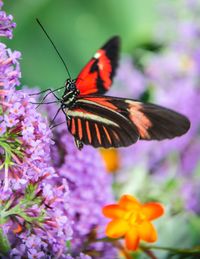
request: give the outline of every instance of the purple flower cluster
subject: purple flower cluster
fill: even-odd
[[[12,15],[5,15],[7,14],[3,11],[1,11],[1,6],[2,8],[3,3],[4,2],[0,1],[0,37],[3,37],[12,38],[12,29],[15,28],[16,24],[12,21],[13,19]]]
[[[0,43],[0,88],[9,89],[14,88],[14,87],[19,85],[20,84],[19,79],[21,76],[19,63],[18,59],[20,58],[20,52],[16,51],[12,52],[11,50],[6,48],[6,46],[2,43]]]
[[[111,189],[111,179],[106,171],[99,153],[91,148],[85,148],[82,153],[77,150],[73,142],[73,138],[68,134],[66,125],[56,128],[53,136],[46,121],[31,102],[35,102],[34,98],[29,96],[26,90],[16,91],[15,87],[19,85],[21,76],[19,63],[20,53],[16,51],[13,52],[0,42],[0,174],[0,257],[5,258],[64,258],[71,259],[112,258],[116,257],[116,250],[109,244],[102,242],[96,242],[97,238],[104,237],[104,229],[106,221],[101,212],[103,206],[113,200]],[[11,38],[14,25],[11,16],[7,16],[4,12],[0,12],[0,32],[5,33],[1,35]],[[58,121],[65,119],[63,114],[59,114]]]
[[[129,56],[124,56],[119,68],[114,83],[115,81],[115,86],[111,88],[111,90],[109,93],[110,95],[117,96],[120,94],[120,97],[126,97],[124,98],[131,97],[138,97],[145,91],[147,82],[142,72],[134,68],[134,64],[132,60]],[[120,89],[124,89],[121,92]]]
[[[0,90],[0,102],[1,118],[0,127],[1,131],[0,136],[1,156],[0,154],[1,168],[1,186],[0,191],[1,195],[0,204],[0,209],[5,221],[2,227],[4,235],[6,235],[10,244],[10,256],[28,256],[28,258],[34,257],[37,252],[37,258],[43,258],[47,253],[51,256],[59,255],[60,256],[67,251],[66,241],[71,239],[72,232],[71,223],[67,215],[65,215],[64,210],[68,204],[69,196],[68,184],[63,178],[58,186],[54,180],[57,176],[53,167],[50,166],[50,155],[51,133],[46,122],[39,113],[35,110],[35,106],[31,102],[31,98],[21,91],[11,90]],[[10,217],[6,217],[7,213]]]
[[[11,258],[18,256],[18,258],[24,257],[33,258],[37,255],[37,258],[49,258],[46,256],[56,256],[61,257],[66,251],[66,240],[70,240],[72,232],[70,222],[68,218],[64,213],[63,207],[68,198],[68,186],[65,182],[61,187],[54,186],[43,177],[40,177],[37,182],[29,183],[17,190],[11,185],[9,186],[9,190],[5,191],[2,185],[1,190],[1,213],[5,218],[8,214],[11,219],[2,218],[5,222],[2,227],[4,235],[8,237],[10,251],[0,249],[5,254],[10,253]]]
[[[171,8],[176,14],[175,18],[176,26],[173,30],[173,35],[179,35],[169,41],[169,46],[160,55],[154,56],[148,62],[146,72],[151,82],[156,89],[154,96],[156,101],[157,102],[175,109],[183,113],[189,117],[191,121],[191,129],[184,137],[164,144],[163,148],[168,155],[175,150],[178,150],[179,158],[179,166],[176,170],[187,179],[193,177],[197,166],[200,153],[200,138],[199,134],[200,122],[200,114],[196,111],[199,101],[200,103],[200,89],[199,81],[200,77],[199,70],[200,66],[199,65],[200,41],[199,37],[200,33],[199,18],[196,13],[196,11],[191,4],[190,6],[191,1],[181,1],[179,5],[174,7],[172,4]],[[184,13],[184,17],[182,17],[182,13]]]
[[[1,256],[7,258],[46,258],[53,257],[66,258],[67,249],[66,242],[71,240],[72,233],[71,222],[63,209],[67,207],[69,196],[69,192],[68,185],[65,179],[60,180],[59,185],[53,180],[57,178],[54,168],[50,166],[50,158],[51,132],[46,122],[31,103],[32,99],[23,91],[16,91],[15,86],[20,84],[19,79],[21,76],[19,63],[20,53],[6,48],[5,44],[0,44],[0,151],[0,211],[1,219],[0,240],[1,238],[0,250]],[[0,12],[0,32],[4,31],[4,36],[11,37],[11,30],[14,26],[11,22],[11,16],[6,16],[5,12]]]
[[[104,237],[104,231],[107,221],[103,216],[101,212],[103,206],[113,201],[113,197],[111,191],[111,177],[106,171],[101,157],[97,150],[90,147],[85,146],[81,152],[76,148],[72,137],[68,132],[66,125],[65,123],[54,129],[54,138],[55,144],[52,148],[53,166],[60,177],[59,179],[65,178],[69,184],[70,195],[69,208],[66,209],[66,213],[73,223],[73,234],[71,244],[71,249],[74,256],[80,253],[81,251],[91,255],[94,258],[102,258],[107,259],[116,257],[116,250],[109,244],[98,242],[94,243],[96,238]],[[65,114],[60,113],[57,118],[56,124],[65,121]],[[53,106],[49,109],[50,113],[50,117],[52,118],[57,108]]]

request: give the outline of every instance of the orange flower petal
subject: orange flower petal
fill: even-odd
[[[103,207],[102,211],[105,217],[112,218],[122,218],[124,215],[125,211],[118,206],[120,205],[114,204],[110,204],[112,205],[108,205],[104,207]]]
[[[139,235],[141,239],[147,242],[155,242],[157,239],[157,233],[154,227],[150,222],[146,221],[142,223],[142,224],[138,226]]]
[[[125,242],[127,249],[135,251],[133,250],[137,250],[137,249],[139,245],[139,241],[140,241],[138,232],[136,228],[132,228],[126,233],[125,238]]]
[[[163,215],[164,213],[164,209],[162,205],[161,204],[152,202],[153,203],[147,203],[143,205],[142,206],[142,213],[146,216],[148,220],[153,220]]]
[[[128,231],[129,227],[128,223],[125,221],[120,219],[116,219],[112,221],[107,225],[106,230],[106,235],[111,238],[118,238],[124,236],[127,231]]]
[[[110,173],[116,173],[116,172],[120,167],[120,158],[119,153],[117,149],[112,148],[106,149],[102,148],[101,147],[100,152],[104,160],[106,167],[107,171]]]
[[[137,209],[141,206],[140,204],[133,196],[129,195],[124,195],[120,198],[119,202],[119,206],[123,209],[128,210]]]

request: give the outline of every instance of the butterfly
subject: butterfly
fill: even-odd
[[[90,145],[96,148],[100,147],[111,148],[126,147],[140,140],[156,140],[171,139],[184,134],[190,129],[190,121],[183,115],[170,109],[149,103],[144,103],[136,100],[103,95],[110,89],[117,68],[119,55],[120,41],[120,37],[116,36],[108,40],[106,44],[99,49],[78,75],[76,79],[67,79],[64,93],[60,101],[62,110],[66,116],[68,130],[73,136],[77,147],[81,150],[84,145]]]

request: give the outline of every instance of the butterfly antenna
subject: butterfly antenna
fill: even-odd
[[[38,18],[36,18],[36,20],[39,25],[47,37],[51,43],[53,47],[57,53],[62,62],[63,63],[66,70],[70,79],[71,79],[71,76],[68,69],[66,64],[60,53],[52,40],[45,29],[44,28],[42,24],[40,22]]]

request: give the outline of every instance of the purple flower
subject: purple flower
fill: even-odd
[[[50,164],[50,147],[52,143],[51,136],[51,132],[47,124],[47,122],[31,103],[34,99],[29,97],[24,91],[16,91],[15,88],[19,83],[19,79],[21,75],[18,60],[20,53],[16,51],[12,53],[4,44],[0,44],[0,150],[0,203],[1,225],[0,232],[2,243],[0,252],[11,258],[47,258],[52,257],[63,258],[67,253],[66,241],[70,241],[72,234],[71,222],[65,211],[68,206],[69,209],[69,191],[68,184],[65,179],[60,179],[57,184],[57,175],[54,169]],[[3,29],[2,25],[6,25],[9,30],[8,21],[11,21],[11,16],[7,16],[1,11],[0,20],[0,28]]]
[[[21,55],[20,52],[17,51],[11,52],[11,50],[6,48],[6,47],[7,46],[2,43],[0,43],[0,88],[9,89],[14,88],[14,87],[19,85],[20,84],[19,80],[21,77],[20,66],[18,60],[19,59]]]
[[[35,248],[30,248],[27,254],[28,258],[32,259],[37,258],[44,258],[45,254],[45,253],[40,251],[39,253]]]
[[[67,259],[89,259],[93,258],[88,255],[81,253],[79,253],[81,254],[75,257],[70,256],[72,255],[68,255],[64,258]]]
[[[181,173],[179,174],[183,174],[186,178],[190,178],[190,177],[195,175],[195,170],[196,172],[197,167],[199,164],[200,146],[200,137],[196,138],[196,139],[194,143],[190,143],[190,144],[187,148],[187,152],[183,152],[181,159],[181,165],[180,169]]]
[[[3,120],[0,124],[0,135],[3,135],[6,131],[6,124]]]
[[[200,188],[199,183],[199,178],[196,182],[195,179],[193,181],[189,179],[186,180],[188,181],[184,183],[181,189],[181,192],[183,199],[185,205],[184,205],[187,210],[194,213],[200,214],[200,209],[199,205],[200,201],[200,191],[199,193]]]
[[[62,178],[57,185],[55,170],[49,165],[50,161],[50,157],[51,133],[45,121],[30,102],[29,97],[21,91],[18,91],[13,94],[13,90],[7,90],[6,94],[0,96],[4,101],[1,105],[1,110],[3,111],[1,124],[3,124],[4,132],[0,138],[0,143],[4,150],[1,157],[2,167],[2,177],[0,193],[0,202],[5,205],[0,209],[7,212],[13,217],[5,219],[5,223],[3,227],[4,232],[8,237],[11,247],[16,249],[11,251],[11,255],[15,255],[21,248],[21,244],[25,244],[26,248],[23,247],[23,256],[27,256],[30,258],[38,253],[38,258],[48,251],[52,256],[64,254],[67,250],[65,244],[66,241],[71,239],[72,233],[70,218],[65,214],[65,210],[68,206],[69,196],[69,191],[67,182]],[[33,238],[34,247],[29,247]],[[6,118],[14,118],[12,123]],[[38,238],[42,240],[37,244]],[[30,138],[26,138],[28,134]],[[12,208],[10,212],[9,207]]]
[[[71,242],[72,255],[76,256],[78,253],[88,251],[92,254],[96,254],[95,258],[113,258],[117,255],[115,249],[109,244],[101,243],[99,242],[95,243],[96,238],[104,237],[104,228],[107,221],[103,216],[101,211],[103,206],[113,200],[110,175],[106,171],[102,159],[98,151],[91,147],[85,146],[81,152],[77,149],[74,143],[73,137],[68,133],[67,126],[64,124],[54,128],[54,138],[55,144],[52,148],[53,165],[59,176],[58,181],[63,178],[67,180],[69,184],[70,196],[69,207],[66,208],[66,213],[73,223],[72,229],[73,227],[73,234]],[[60,113],[57,118],[56,124],[65,120],[64,114]],[[48,106],[48,110],[50,113],[50,117],[53,117],[56,109],[53,105],[50,109]],[[89,245],[85,246],[87,241]]]
[[[135,98],[140,96],[144,91],[146,87],[147,82],[144,76],[140,71],[135,69],[134,64],[134,63],[129,56],[125,56],[122,60],[118,69],[118,72],[114,81],[114,85],[113,85],[109,94],[110,95],[124,97],[128,98],[127,97],[131,98],[134,96]]]
[[[37,180],[38,176],[45,175],[53,175],[53,169],[49,167],[47,163],[50,159],[50,155],[51,133],[45,121],[39,113],[35,111],[35,107],[30,103],[30,98],[25,94],[21,90],[14,93],[11,89],[5,94],[0,96],[3,101],[0,106],[3,111],[2,118],[0,125],[4,132],[1,136],[1,138],[9,138],[9,147],[11,151],[12,161],[13,164],[9,171],[9,179],[23,178],[23,180],[29,181],[29,180],[34,178]]]
[[[1,11],[1,6],[2,8],[3,3],[4,2],[0,1],[0,37],[6,37],[11,39],[12,37],[12,29],[16,27],[16,24],[12,21],[13,19],[12,15],[8,15],[3,11]]]
[[[2,227],[9,240],[11,247],[11,255],[13,256],[20,251],[24,256],[29,255],[31,248],[34,253],[49,253],[49,255],[55,256],[63,254],[66,252],[66,248],[65,244],[66,240],[70,240],[72,235],[71,224],[68,217],[64,213],[63,207],[69,193],[68,190],[68,186],[62,186],[62,188],[54,185],[42,177],[38,181],[32,184],[30,183],[24,186],[19,190],[13,190],[13,185],[8,186],[12,191],[8,199],[1,199],[1,205],[2,203],[1,211],[2,215],[9,215],[13,217],[9,218],[5,218],[5,223]],[[3,188],[0,188],[1,197],[5,196]],[[45,193],[45,187],[50,190],[51,195]],[[21,247],[22,243],[26,246]],[[22,247],[24,251],[21,251]]]

